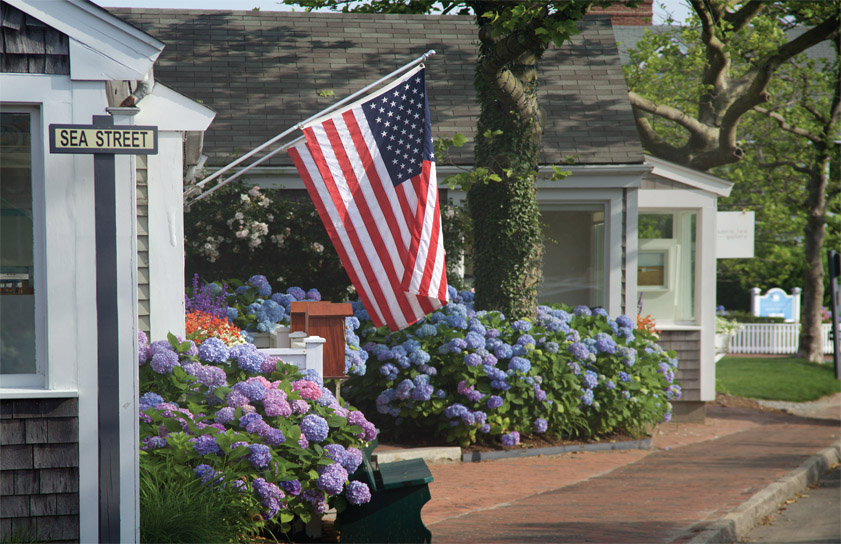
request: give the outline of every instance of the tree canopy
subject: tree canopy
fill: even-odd
[[[839,55],[838,2],[807,2],[762,4],[747,1],[732,11],[718,11],[720,39],[713,35],[703,12],[715,14],[715,8],[693,4],[699,14],[683,29],[648,34],[631,53],[631,62],[626,72],[645,146],[655,155],[701,169],[716,166],[711,172],[736,183],[730,198],[720,201],[720,209],[754,209],[757,214],[756,259],[719,262],[722,295],[738,293],[746,300],[749,287],[804,287],[800,355],[815,360],[822,358],[820,334],[821,307],[824,297],[823,249],[827,234],[827,223],[839,223],[839,112],[841,108],[841,59]],[[805,45],[804,36],[815,36],[821,24],[807,28],[797,23],[836,20],[835,28],[821,42],[821,48],[805,48],[777,65],[779,58]],[[718,148],[704,143],[691,128],[718,110],[721,115],[717,125]],[[731,80],[755,82],[743,88],[741,99],[729,92],[740,85],[727,85]],[[727,117],[740,101],[752,106],[735,118]],[[745,26],[734,25],[737,13],[744,13]],[[831,230],[829,240],[838,243],[838,228]],[[673,155],[680,149],[687,154],[681,158]],[[757,67],[764,67],[766,75],[757,74]],[[729,133],[725,147],[723,130]],[[726,58],[726,70],[720,63]],[[710,6],[728,7],[721,3]]]
[[[644,148],[656,156],[702,171],[739,161],[745,154],[738,135],[739,123],[746,114],[770,99],[769,86],[778,70],[796,56],[817,44],[839,34],[841,1],[835,0],[817,2],[777,1],[689,0],[695,14],[687,31],[697,33],[697,41],[683,41],[697,45],[684,52],[664,34],[648,45],[648,52],[660,51],[660,55],[648,55],[646,62],[631,70],[628,76],[631,101]],[[696,74],[699,84],[690,90],[675,93],[671,80],[684,74]],[[653,77],[659,81],[659,88],[639,92],[640,86]],[[806,28],[805,32],[790,36],[786,31],[795,27]]]

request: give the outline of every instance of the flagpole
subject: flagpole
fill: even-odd
[[[346,97],[338,102],[322,110],[281,133],[234,161],[230,163],[190,188],[201,188],[208,183],[234,167],[297,130],[311,121],[321,117],[351,101],[387,80],[389,80],[419,64],[436,54],[435,50],[430,50],[394,71]],[[203,192],[188,203],[185,196],[185,206],[188,206],[194,202],[203,198],[272,156],[296,143],[299,138],[261,158],[207,191]]]

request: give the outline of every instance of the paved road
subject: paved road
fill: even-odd
[[[777,512],[767,519],[766,523],[758,526],[746,535],[742,542],[774,544],[797,543],[821,544],[826,543],[836,544],[841,543],[841,466],[836,465],[834,469],[825,474],[816,486],[790,498],[788,503],[781,505]]]

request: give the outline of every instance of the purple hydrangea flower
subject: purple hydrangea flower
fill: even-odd
[[[199,464],[194,470],[195,476],[200,479],[205,486],[215,481],[221,483],[225,477],[222,474],[216,471],[210,466],[206,464]]]
[[[285,443],[285,437],[280,429],[274,428],[266,424],[261,433],[260,434],[265,440],[268,445],[272,446],[276,446]]]
[[[142,439],[140,449],[146,450],[163,448],[167,446],[167,442],[166,439],[160,436],[156,436],[148,436]]]
[[[195,451],[200,455],[206,455],[212,453],[221,453],[221,451],[214,436],[210,435],[200,435],[195,441],[193,446]]]
[[[351,446],[346,448],[344,462],[342,463],[349,474],[353,474],[362,463],[363,455],[361,451],[357,448]]]
[[[493,395],[488,398],[487,405],[489,409],[496,409],[502,406],[504,402],[502,398],[496,395]]]
[[[511,346],[507,343],[503,343],[493,349],[494,354],[497,359],[507,359],[511,358],[513,354],[513,350]]]
[[[262,416],[255,412],[251,412],[245,414],[239,418],[239,422],[240,426],[245,427],[251,423],[258,421],[262,421]]]
[[[259,296],[265,298],[270,296],[272,292],[271,287],[265,275],[254,275],[246,282],[250,285],[256,288]]]
[[[168,340],[157,340],[149,344],[149,357],[151,357],[158,353],[167,351],[174,352],[174,349]]]
[[[598,374],[590,370],[585,370],[582,378],[584,383],[584,387],[588,389],[592,389],[598,385],[599,379]]]
[[[211,337],[202,342],[199,348],[198,356],[202,360],[212,363],[218,363],[216,364],[226,363],[230,356],[230,352],[227,346],[219,338]]]
[[[159,374],[170,374],[176,366],[179,366],[178,355],[171,351],[159,351],[152,356],[150,365],[153,371]]]
[[[613,338],[609,335],[605,333],[597,333],[595,337],[596,342],[595,346],[598,351],[602,353],[612,354],[616,352],[617,345]]]
[[[632,329],[634,328],[634,324],[631,318],[625,315],[621,315],[616,318],[616,324],[621,328],[627,328]]]
[[[300,425],[303,435],[306,436],[307,440],[314,442],[320,442],[326,439],[329,432],[329,428],[325,419],[320,416],[314,414],[310,414],[304,417]]]
[[[142,411],[155,406],[165,401],[163,399],[159,394],[152,392],[148,392],[141,396],[140,395],[139,403],[139,407],[140,411]]]
[[[271,459],[271,451],[268,446],[261,444],[252,444],[248,446],[250,451],[248,459],[255,468],[259,469],[263,469],[267,468]]]
[[[325,455],[337,463],[342,464],[344,467],[345,463],[347,454],[346,450],[343,445],[337,444],[328,444],[323,447]]]
[[[573,312],[576,316],[583,317],[591,317],[592,313],[588,306],[582,305],[578,305],[574,307]]]
[[[310,406],[306,401],[301,399],[298,399],[291,402],[292,413],[299,414],[306,414],[309,410]]]
[[[512,328],[517,331],[523,332],[527,332],[531,329],[533,325],[529,321],[523,320],[517,320],[512,323]]]
[[[346,488],[344,494],[350,504],[357,505],[365,504],[371,500],[371,493],[367,484],[357,481],[351,481]]]
[[[241,393],[249,399],[249,401],[261,401],[265,398],[266,388],[262,383],[255,381],[249,381],[236,383],[233,387],[233,391],[237,391]]]
[[[464,358],[464,365],[474,367],[482,364],[482,357],[475,353],[467,353]]]
[[[238,366],[242,369],[249,373],[255,374],[260,372],[261,366],[267,357],[258,352],[256,347],[252,344],[239,344],[234,346],[230,350],[230,357],[236,359]]]
[[[294,496],[300,495],[302,491],[302,486],[300,482],[296,479],[288,481],[284,481],[280,483],[280,487],[288,494]]]
[[[541,418],[536,418],[534,421],[535,433],[545,433],[548,428],[548,423],[545,419]]]
[[[251,483],[255,493],[264,507],[264,514],[265,519],[272,519],[278,512],[281,506],[280,502],[285,496],[282,490],[276,485],[267,481],[262,478],[257,478]]]
[[[531,368],[531,364],[528,360],[521,357],[516,356],[511,358],[508,366],[509,370],[513,370],[518,372],[527,373]]]
[[[316,486],[330,496],[337,495],[342,492],[344,485],[348,478],[347,470],[341,465],[336,462],[320,469],[320,474],[316,482]]]
[[[501,440],[503,446],[508,447],[512,447],[520,442],[520,434],[516,431],[510,431],[512,432],[502,435]]]
[[[296,301],[301,301],[305,299],[307,294],[302,288],[293,286],[287,289],[286,293],[294,297]]]

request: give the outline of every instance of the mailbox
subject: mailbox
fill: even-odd
[[[345,318],[353,315],[351,303],[339,303],[303,301],[291,302],[290,315],[290,332],[302,331],[311,336],[317,336],[325,338],[323,365],[325,379],[343,379],[348,377],[345,373],[345,348],[346,344],[345,329]]]

